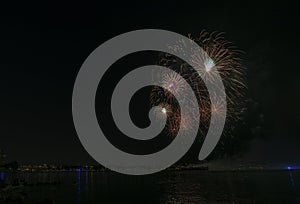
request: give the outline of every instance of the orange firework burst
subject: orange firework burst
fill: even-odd
[[[203,31],[198,38],[192,38],[189,34],[189,39],[198,44],[204,50],[188,48],[184,40],[180,40],[174,45],[169,46],[174,53],[190,54],[190,61],[186,62],[169,54],[161,54],[160,60],[159,64],[175,71],[185,78],[162,73],[161,80],[159,84],[162,88],[157,87],[152,90],[151,97],[151,102],[153,106],[156,102],[168,103],[173,109],[173,113],[168,117],[172,117],[168,130],[171,135],[175,135],[181,127],[187,134],[190,127],[190,121],[194,119],[192,111],[189,115],[185,116],[180,115],[177,104],[174,104],[175,98],[171,93],[170,88],[180,94],[184,94],[186,84],[182,81],[184,80],[190,84],[198,100],[200,111],[200,121],[205,128],[209,127],[211,116],[213,114],[217,117],[222,117],[226,116],[225,133],[232,129],[236,121],[240,119],[241,110],[243,106],[244,91],[246,87],[245,82],[245,70],[241,63],[240,55],[243,53],[238,50],[229,42],[224,39],[224,34],[215,32],[211,33]],[[217,88],[220,88],[215,82],[217,74],[221,77],[226,93],[226,100],[214,95],[209,96],[204,80],[209,82]],[[203,139],[205,131],[200,129],[200,133]],[[226,114],[221,112],[226,110]]]

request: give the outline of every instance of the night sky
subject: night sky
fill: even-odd
[[[195,3],[184,1],[176,3],[172,1],[163,1],[151,4],[138,1],[130,3],[109,1],[109,3],[89,4],[72,3],[65,4],[3,5],[0,19],[1,31],[0,35],[1,73],[0,87],[1,91],[1,137],[0,146],[8,155],[8,160],[17,160],[20,164],[34,163],[77,164],[94,163],[79,141],[74,128],[71,109],[73,85],[81,64],[94,49],[107,40],[122,33],[134,30],[151,28],[169,30],[185,35],[189,33],[195,36],[203,30],[225,32],[226,39],[233,42],[239,49],[244,51],[243,62],[247,69],[247,78],[248,88],[246,97],[248,112],[245,120],[236,126],[242,130],[235,132],[235,143],[231,148],[241,145],[239,151],[235,152],[242,159],[253,163],[257,162],[265,164],[273,163],[300,164],[300,110],[299,49],[300,45],[299,10],[296,6],[284,1],[277,5],[273,3],[252,2],[247,5],[231,2],[217,3],[213,1],[199,1]],[[112,71],[111,77],[120,76],[125,71],[145,62],[155,62],[155,57],[146,55],[136,56],[137,60],[123,64],[124,69]]]

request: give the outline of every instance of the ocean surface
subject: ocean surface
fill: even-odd
[[[30,185],[24,187],[27,195],[24,203],[36,203],[46,198],[52,199],[57,203],[127,203],[189,203],[236,204],[240,203],[251,204],[257,203],[272,204],[286,204],[300,203],[300,171],[293,170],[289,171],[263,171],[217,172],[194,170],[189,171],[165,171],[157,174],[145,176],[128,176],[110,172],[64,172],[42,173],[1,173],[1,179],[8,181],[17,178],[25,180]]]

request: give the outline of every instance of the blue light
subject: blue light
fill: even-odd
[[[289,170],[293,169],[289,166],[286,168]]]
[[[5,178],[5,174],[4,171],[1,171],[0,178],[2,180],[6,179]]]
[[[77,193],[77,197],[78,203],[82,203],[80,202],[81,188],[81,168],[77,168],[77,186],[78,184]]]

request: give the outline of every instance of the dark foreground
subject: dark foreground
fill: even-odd
[[[158,174],[145,176],[127,176],[109,172],[64,172],[42,173],[1,173],[1,178],[7,182],[11,182],[17,178],[22,180],[24,184],[18,186],[14,189],[0,187],[2,196],[4,196],[4,189],[6,194],[16,192],[13,198],[19,201],[0,201],[0,203],[37,203],[47,198],[58,203],[162,203],[218,203],[222,204],[229,203],[233,204],[242,203],[268,203],[272,204],[281,203],[300,203],[300,171],[265,171],[231,172],[189,171],[166,171]]]

